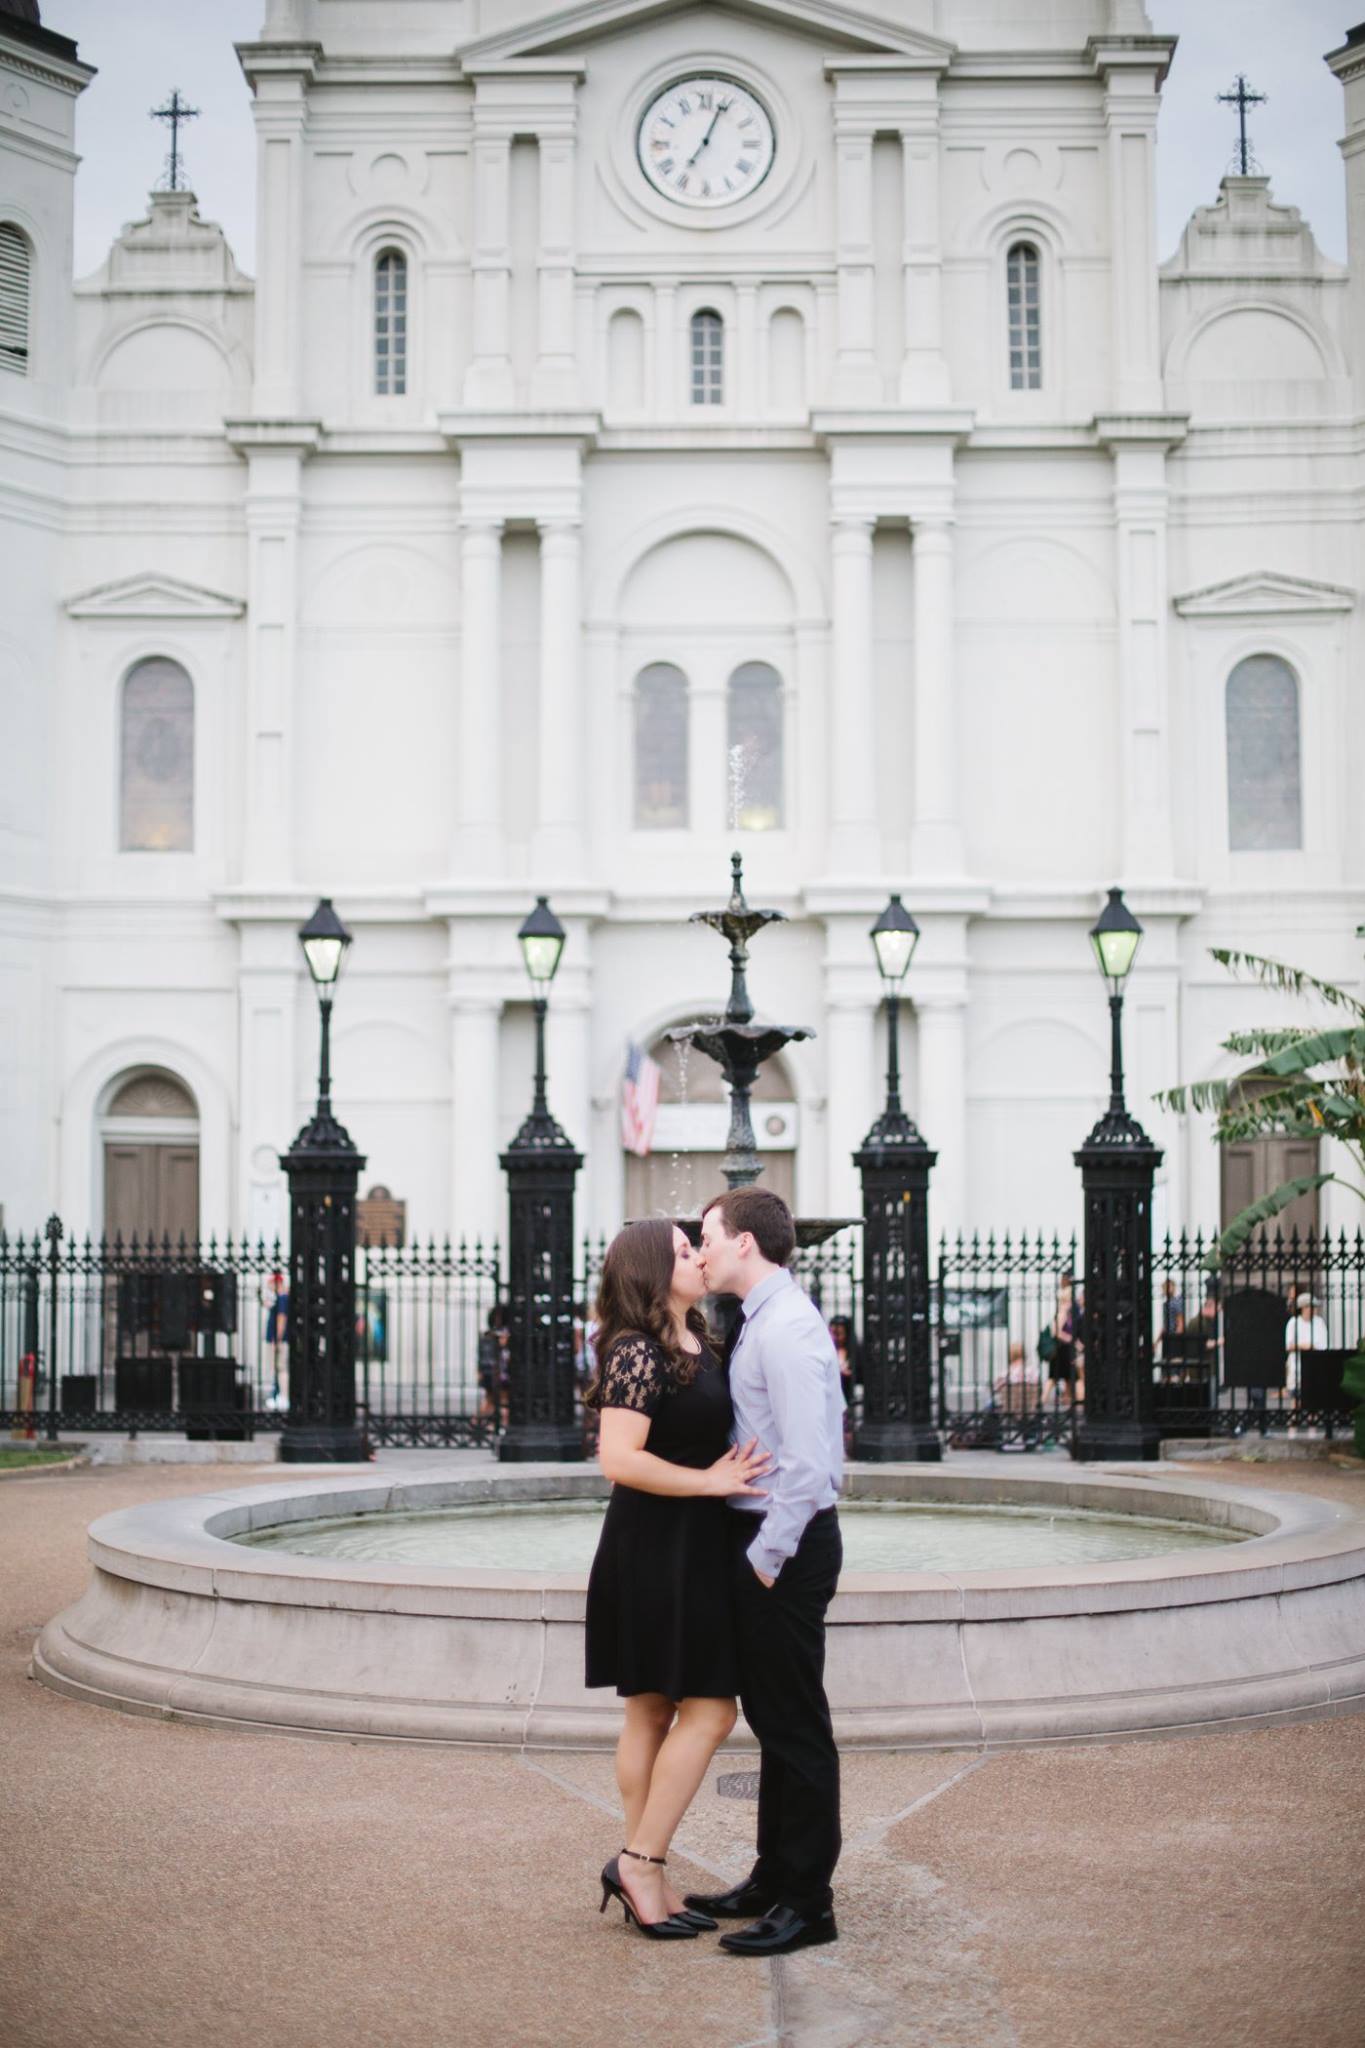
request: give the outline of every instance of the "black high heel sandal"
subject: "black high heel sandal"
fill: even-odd
[[[659,1921],[647,1923],[641,1920],[620,1880],[619,1855],[630,1855],[633,1859],[663,1867],[667,1859],[651,1857],[623,1848],[618,1856],[609,1860],[601,1872],[602,1900],[599,1912],[604,1912],[609,1901],[613,1896],[621,1902],[625,1918],[649,1938],[671,1940],[697,1938],[701,1926],[691,1924],[692,1915],[685,1919],[675,1916],[668,1916]]]

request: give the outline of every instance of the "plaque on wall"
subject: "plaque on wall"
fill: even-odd
[[[387,1186],[375,1185],[357,1204],[357,1244],[363,1248],[385,1245],[395,1248],[402,1247],[405,1240],[406,1202],[393,1196]]]

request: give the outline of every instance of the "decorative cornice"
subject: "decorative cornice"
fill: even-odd
[[[226,620],[240,618],[247,609],[243,600],[152,571],[97,586],[66,600],[63,608],[71,618],[120,621],[137,619]]]
[[[560,53],[570,37],[590,38],[670,11],[669,0],[580,0],[536,21],[479,38],[460,51],[463,63],[530,57],[547,46]],[[861,45],[888,57],[952,57],[955,46],[935,36],[913,31],[898,31],[888,23],[833,0],[734,0],[733,10],[778,20],[787,26]]]
[[[230,418],[224,420],[224,433],[229,445],[240,452],[262,449],[281,450],[297,450],[308,456],[316,452],[322,440],[322,423],[318,420],[287,418]]]
[[[1098,413],[1094,420],[1094,430],[1099,444],[1106,448],[1139,444],[1169,449],[1179,445],[1186,438],[1190,423],[1188,414],[1144,413]]]
[[[1250,616],[1338,614],[1353,610],[1357,594],[1352,588],[1271,571],[1256,571],[1172,597],[1174,611],[1183,617],[1236,619]]]

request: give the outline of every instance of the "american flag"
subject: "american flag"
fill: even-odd
[[[621,1123],[623,1143],[626,1149],[641,1157],[647,1156],[650,1151],[659,1097],[660,1068],[639,1044],[630,1042],[622,1087]]]

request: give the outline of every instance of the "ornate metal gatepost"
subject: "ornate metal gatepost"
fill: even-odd
[[[1109,1106],[1073,1158],[1082,1173],[1085,1259],[1083,1318],[1085,1398],[1072,1449],[1076,1459],[1156,1459],[1161,1435],[1152,1413],[1151,1209],[1154,1174],[1164,1155],[1125,1106],[1121,1030],[1124,984],[1141,938],[1141,928],[1115,887],[1091,937],[1110,991],[1111,1037],[1111,1093]]]
[[[942,1459],[942,1441],[933,1424],[933,1392],[930,1332],[930,1270],[927,1201],[931,1170],[937,1157],[901,1105],[899,1086],[899,989],[919,934],[913,919],[894,895],[872,933],[886,985],[888,1044],[887,1100],[883,1111],[853,1157],[862,1179],[864,1229],[863,1414],[854,1438],[853,1455],[860,1460],[934,1462]]]
[[[279,1454],[284,1462],[356,1461],[366,1456],[355,1399],[356,1307],[355,1267],[357,1186],[365,1160],[333,1113],[330,1091],[330,1023],[332,995],[350,937],[325,898],[299,936],[320,1000],[321,1036],[318,1096],[315,1113],[280,1160],[289,1185],[291,1237],[288,1336],[289,1360],[289,1406]]]
[[[500,1162],[508,1182],[509,1416],[497,1453],[501,1462],[581,1461],[585,1455],[583,1437],[574,1415],[574,1186],[583,1158],[548,1110],[544,1045],[547,997],[565,934],[542,897],[518,933],[535,990],[536,1062],[533,1107]]]

